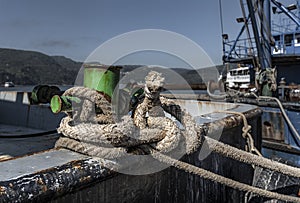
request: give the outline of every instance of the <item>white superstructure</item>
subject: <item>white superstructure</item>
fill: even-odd
[[[229,88],[248,88],[250,84],[250,72],[249,67],[240,67],[238,68],[229,70],[227,73],[226,79],[226,83],[227,83]]]

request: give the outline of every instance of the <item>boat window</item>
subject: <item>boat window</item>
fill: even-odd
[[[293,35],[291,34],[287,35],[286,34],[284,38],[285,40],[285,45],[287,46],[291,46],[292,45]]]
[[[300,43],[300,33],[296,33],[295,36],[296,41],[297,39],[297,43]]]
[[[280,35],[275,36],[273,37],[275,41],[280,41]]]

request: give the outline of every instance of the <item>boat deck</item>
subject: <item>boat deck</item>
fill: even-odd
[[[0,124],[0,160],[3,159],[15,157],[22,156],[42,151],[47,150],[53,148],[56,141],[59,137],[59,134],[54,132],[46,132],[39,129],[30,128],[26,127],[12,125]]]
[[[241,202],[244,198],[244,193],[221,185],[192,174],[169,167],[158,170],[157,161],[152,159],[147,160],[142,157],[137,158],[130,155],[118,160],[110,160],[82,155],[65,149],[53,149],[36,153],[32,150],[34,154],[0,162],[0,171],[4,171],[0,176],[0,187],[3,191],[0,195],[0,202],[15,201],[54,202],[52,203],[71,202],[96,202],[184,202],[190,201],[195,202]],[[260,120],[261,110],[250,105],[227,103],[184,100],[178,101],[180,106],[187,107],[187,110],[206,131],[199,131],[200,136],[209,136],[240,149],[245,149],[245,141],[241,134],[243,125],[242,118],[237,115],[230,115],[215,111],[226,110],[244,113],[252,127],[252,135],[257,148],[261,147],[260,132]],[[251,184],[253,167],[223,157],[210,151],[204,145],[191,155],[183,155],[180,160],[247,184]],[[4,140],[3,144],[0,149],[6,149],[7,154],[15,156],[21,154],[22,148],[33,147],[47,148],[40,139],[50,139],[53,147],[57,134],[51,135],[26,138],[0,138]],[[159,171],[148,173],[153,168]],[[49,149],[51,144],[47,142]],[[237,171],[244,171],[238,174]]]
[[[0,173],[0,182],[3,181],[8,180],[27,175],[60,165],[62,165],[75,160],[80,160],[88,158],[87,156],[83,155],[73,152],[66,150],[62,149],[60,150],[50,150],[46,152],[42,153],[37,153],[33,155],[21,157],[17,159],[11,160],[8,162],[0,162],[0,168],[3,173]]]
[[[25,135],[29,135],[33,134],[42,133],[44,132],[44,130],[32,128],[21,126],[14,125],[0,124],[0,137],[7,137],[11,136],[12,137]]]

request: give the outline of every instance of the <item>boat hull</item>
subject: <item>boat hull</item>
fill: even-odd
[[[11,201],[32,201],[43,202],[51,200],[51,202],[65,202],[69,201],[76,202],[135,202],[139,201],[148,202],[243,202],[245,193],[205,179],[193,174],[170,167],[152,174],[138,175],[130,175],[114,172],[114,162],[96,159],[62,149],[56,149],[7,161],[0,162],[0,184],[1,191],[0,196],[0,202]],[[192,113],[198,124],[208,130],[201,136],[209,136],[217,139],[217,135],[221,132],[219,139],[223,142],[243,150],[245,149],[246,141],[241,135],[243,124],[241,117],[234,115],[227,115],[223,113],[213,113],[217,110],[230,110],[245,113],[249,123],[252,127],[252,134],[256,147],[260,150],[261,142],[261,118],[260,120],[261,110],[251,105],[226,104],[217,102],[204,102],[181,100],[181,106],[186,106],[188,111]],[[180,160],[247,184],[252,184],[253,169],[251,165],[247,165],[212,152],[208,153],[204,145],[191,155],[184,155]],[[139,163],[134,164],[129,167],[138,167]]]

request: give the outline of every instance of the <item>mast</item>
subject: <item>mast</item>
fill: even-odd
[[[257,4],[258,8],[256,10],[254,7],[253,0],[247,0],[247,4],[251,21],[252,27],[253,32],[257,49],[257,51],[260,67],[258,67],[262,70],[266,70],[264,69],[271,67],[271,56],[270,35],[270,4],[269,0],[263,0],[261,4]],[[256,13],[258,13],[258,17],[259,21],[258,23],[256,16]],[[259,24],[261,25],[259,31]]]
[[[273,13],[278,13],[283,13],[297,25],[296,30],[300,30],[300,0],[297,0],[297,6],[293,4],[286,7],[276,0],[240,0],[243,16],[243,18],[237,18],[237,22],[245,22],[235,41],[228,41],[228,36],[225,41],[223,37],[223,61],[236,63],[240,62],[244,63],[253,64],[254,68],[259,71],[255,80],[256,86],[260,94],[266,96],[273,96],[273,94],[277,88],[276,70],[273,66],[272,61],[272,46],[275,46],[275,40],[272,35],[271,30],[271,4],[277,6],[272,8]],[[245,43],[240,45],[241,42],[245,42],[245,40],[240,38],[245,30],[247,27],[247,38],[249,46],[248,48]],[[255,42],[255,50],[249,54],[249,50],[251,51],[253,41]],[[299,17],[291,11],[297,8]],[[250,34],[248,27],[251,23],[252,33]],[[245,3],[247,5],[248,13],[246,13],[244,8]],[[285,44],[280,42],[279,46],[285,48]],[[277,50],[276,46],[273,50]],[[297,38],[299,33],[297,32]],[[280,10],[277,12],[276,9]]]
[[[257,1],[253,2],[253,0],[247,0],[247,4],[251,21],[252,27],[253,32],[255,40],[259,65],[258,69],[260,69],[257,80],[258,80],[257,86],[261,95],[268,96],[272,96],[274,91],[276,90],[276,80],[274,72],[272,68],[271,42],[272,40],[271,29],[270,0],[265,0]]]
[[[270,14],[271,8],[270,1],[268,0],[262,0],[262,7],[263,11],[262,14],[262,23],[261,21],[262,27],[262,32],[261,30],[262,36],[263,48],[264,52],[266,68],[271,68],[272,66],[271,44],[271,40],[272,36],[271,31],[271,12]]]

